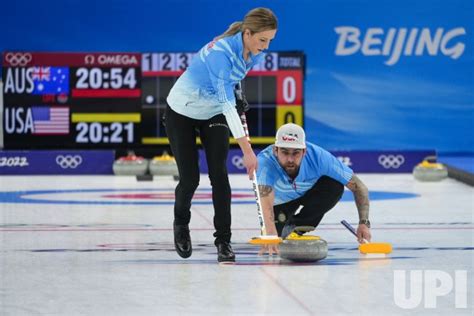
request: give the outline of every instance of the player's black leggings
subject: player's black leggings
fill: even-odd
[[[176,224],[189,224],[191,216],[190,208],[192,199],[200,181],[198,146],[196,144],[196,136],[200,136],[205,151],[212,190],[212,197],[214,209],[214,224],[216,231],[214,235],[216,244],[222,241],[230,242],[231,234],[231,191],[226,164],[229,148],[229,130],[224,114],[217,115],[208,120],[197,120],[176,113],[167,105],[166,114],[166,130],[172,151],[177,163],[180,178],[175,190],[175,196],[174,215]]]
[[[344,191],[344,186],[339,182],[327,176],[323,176],[316,182],[314,186],[301,197],[297,199],[274,207],[275,218],[275,222],[278,233],[281,237],[281,234],[283,227],[287,221],[298,226],[318,226],[324,215],[327,212],[335,206],[341,198]],[[297,215],[293,215],[300,205],[304,206]]]

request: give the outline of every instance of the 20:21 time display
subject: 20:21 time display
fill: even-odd
[[[85,143],[83,144],[91,143],[95,144],[100,143],[109,143],[113,144],[126,143],[134,143],[134,129],[135,127],[133,122],[126,123],[122,123],[116,122],[109,124],[105,124],[96,122],[90,123],[81,122],[76,125],[76,130],[77,134],[75,139],[76,143]]]

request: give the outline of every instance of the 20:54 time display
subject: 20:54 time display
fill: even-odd
[[[77,69],[76,74],[77,78],[76,87],[78,89],[108,89],[110,88],[115,89],[128,88],[133,89],[137,86],[136,72],[135,68],[97,68],[99,67],[89,68],[82,67]]]
[[[117,122],[109,124],[104,124],[96,122],[92,123],[79,122],[76,126],[77,135],[75,139],[76,143],[124,143],[122,142],[130,143],[134,143],[134,122],[124,123],[119,123]]]

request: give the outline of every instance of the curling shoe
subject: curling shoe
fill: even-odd
[[[218,262],[235,262],[235,255],[231,246],[229,242],[221,242],[216,245],[218,253]]]
[[[286,223],[282,230],[281,238],[284,239],[286,239],[289,235],[295,231],[296,225],[292,224]]]
[[[173,225],[174,233],[174,239],[175,249],[179,256],[183,258],[187,258],[191,256],[192,252],[192,247],[190,235],[189,226],[187,225],[179,225],[174,223]]]
[[[308,226],[297,226],[293,224],[286,223],[282,230],[282,239],[288,239],[290,236],[295,235],[302,236],[306,233],[315,230],[315,228],[316,227],[307,225]]]

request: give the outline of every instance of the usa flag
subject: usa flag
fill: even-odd
[[[36,106],[31,108],[32,109],[32,113],[34,129],[33,133],[38,135],[42,134],[55,135],[62,135],[69,134],[70,117],[69,116],[69,107],[48,107],[50,106],[42,107]]]

